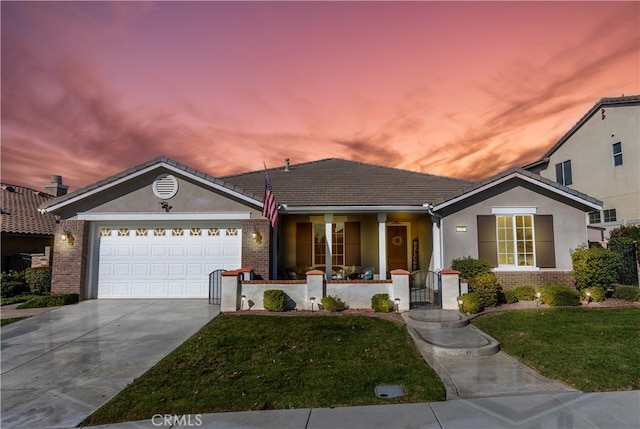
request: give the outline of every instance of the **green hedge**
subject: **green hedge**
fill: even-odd
[[[484,310],[484,307],[478,293],[474,292],[470,292],[462,295],[462,310],[464,313],[475,314],[480,312]]]
[[[638,286],[628,285],[619,285],[614,288],[613,298],[620,299],[627,301],[636,301],[640,300],[640,289]]]
[[[571,251],[571,255],[573,267],[573,274],[576,284],[577,289],[580,290],[592,286],[598,286],[606,288],[616,283],[618,279],[618,273],[622,266],[622,256],[615,252],[599,247],[594,247],[588,248],[585,244]]]
[[[563,284],[548,284],[540,287],[538,290],[541,294],[540,299],[541,303],[551,306],[580,306],[580,293],[577,291]]]
[[[536,299],[536,291],[535,287],[527,285],[518,286],[513,289],[513,293],[514,292],[519,301],[532,301]]]
[[[29,287],[32,294],[39,295],[48,295],[51,291],[51,286],[52,272],[51,267],[39,267],[35,268],[27,268],[25,271],[25,279]]]
[[[272,311],[282,312],[286,310],[286,300],[284,291],[280,290],[265,290],[263,294],[263,306],[265,310]]]
[[[0,274],[0,298],[7,298],[22,294],[29,293],[29,289],[26,283],[25,278],[24,271],[12,271],[5,273]]]
[[[394,310],[394,306],[393,302],[389,298],[389,294],[385,293],[380,294],[372,295],[371,301],[371,305],[372,309],[376,312],[380,312],[384,313],[393,312]]]
[[[484,308],[496,306],[500,302],[503,297],[502,287],[501,287],[497,278],[492,272],[481,274],[470,279],[469,282],[470,291],[476,293]]]
[[[503,295],[504,293],[504,299],[507,304],[517,303],[519,300],[514,290],[504,290]]]
[[[482,274],[491,273],[492,269],[491,265],[488,261],[480,259],[475,259],[468,256],[468,257],[453,259],[451,266],[452,269],[460,272],[460,277],[470,280],[473,278]]]
[[[324,310],[331,311],[342,311],[348,308],[348,305],[337,296],[326,296],[322,298],[321,303]]]
[[[79,302],[79,294],[54,294],[47,296],[38,296],[31,299],[18,306],[17,309],[40,308],[46,307],[50,307],[74,304]]]
[[[594,286],[589,288],[583,289],[581,292],[581,299],[592,302],[603,302],[606,298],[606,291],[603,287]],[[590,294],[590,300],[587,296],[587,292],[591,293]]]

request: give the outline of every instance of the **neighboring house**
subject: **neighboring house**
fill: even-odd
[[[39,260],[37,265],[48,265],[50,261],[50,254],[48,248],[53,247],[56,217],[50,214],[42,214],[38,211],[38,207],[50,200],[55,196],[63,195],[66,191],[67,187],[63,185],[61,176],[52,176],[52,181],[44,186],[44,192],[17,185],[1,184],[1,232],[2,272],[13,270],[20,271],[31,266],[32,255],[38,255]]]
[[[628,224],[640,224],[640,95],[635,95],[601,99],[556,143],[539,160],[524,167],[528,170],[537,173],[546,178],[587,193],[603,201],[604,209],[591,211],[588,216],[588,222],[596,236],[617,226]]]
[[[262,215],[265,170],[216,178],[162,156],[42,205],[42,211],[60,216],[59,232],[67,230],[69,239],[63,242],[57,232],[54,248],[53,292],[78,292],[82,298],[207,298],[209,291],[209,274],[218,269],[250,268],[259,279],[282,279],[314,267],[338,277],[351,269],[374,268],[375,279],[388,279],[390,270],[438,270],[449,266],[454,257],[486,257],[502,272],[520,275],[521,284],[531,284],[546,279],[565,278],[571,269],[569,250],[586,241],[585,212],[602,209],[599,201],[525,171],[514,169],[480,184],[462,180],[338,159],[328,159],[268,169],[281,217],[275,230]]]

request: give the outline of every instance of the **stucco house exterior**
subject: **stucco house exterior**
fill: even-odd
[[[439,270],[449,266],[453,258],[471,256],[489,259],[506,282],[525,282],[529,284],[565,276],[572,269],[568,251],[586,241],[585,213],[602,208],[602,202],[525,170],[513,169],[480,183],[339,159],[328,159],[271,168],[268,172],[279,207],[280,219],[275,230],[262,215],[262,200],[265,183],[265,170],[216,178],[162,156],[43,204],[40,211],[59,216],[54,247],[53,292],[80,293],[81,299],[104,298],[206,298],[209,293],[208,275],[218,269],[233,270],[246,267],[258,279],[287,279],[311,269],[321,270],[329,281],[372,266],[376,282],[386,280],[397,270]]]
[[[604,232],[617,226],[629,224],[640,224],[640,95],[601,98],[564,136],[563,136],[538,160],[523,168],[571,188],[578,189],[603,201],[604,205],[602,210],[592,210],[588,216],[588,223],[595,228],[602,228]]]

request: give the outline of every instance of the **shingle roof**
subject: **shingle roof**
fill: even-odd
[[[568,194],[578,199],[602,206],[603,202],[586,194],[580,192],[574,189],[570,188],[531,172],[520,168],[514,167],[497,174],[481,182],[474,183],[456,194],[452,194],[436,202],[434,205],[440,205],[456,199],[468,194],[470,195],[474,191],[498,182],[504,178],[513,175],[520,175],[526,178],[532,179],[556,190],[563,193]]]
[[[473,182],[452,178],[334,158],[290,165],[289,171],[285,171],[285,166],[267,169],[277,203],[292,206],[389,206],[420,205],[433,202],[453,193],[459,192]],[[252,172],[222,177],[225,182],[232,183],[249,192],[262,196],[265,177],[264,169]]]
[[[51,195],[25,187],[3,183],[0,187],[1,189],[1,233],[11,233],[45,235],[53,235],[55,230],[55,216],[50,214],[42,214],[38,211],[38,207],[42,204],[53,199]]]
[[[630,95],[632,96],[610,97],[606,97],[601,99],[575,124],[571,128],[568,132],[563,135],[540,159],[522,167],[525,168],[529,168],[544,162],[548,162],[547,158],[551,155],[570,137],[593,115],[602,108],[613,106],[627,106],[640,104],[640,95]]]

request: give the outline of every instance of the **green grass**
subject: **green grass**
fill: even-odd
[[[2,326],[10,324],[27,318],[28,317],[15,317],[17,318],[0,319],[0,326]]]
[[[505,312],[484,315],[474,320],[473,324],[499,341],[506,352],[549,377],[563,382],[583,391],[589,392],[640,389],[640,308],[602,308],[596,309],[574,308],[555,308]]]
[[[443,400],[445,396],[444,386],[434,372],[421,357],[404,326],[380,319],[362,316],[304,316],[286,317],[255,315],[221,315],[125,389],[112,400],[84,421],[85,426],[150,418],[155,414],[178,414],[317,407],[327,407]],[[373,389],[380,384],[401,384],[407,392],[405,396],[392,399],[377,399]]]

